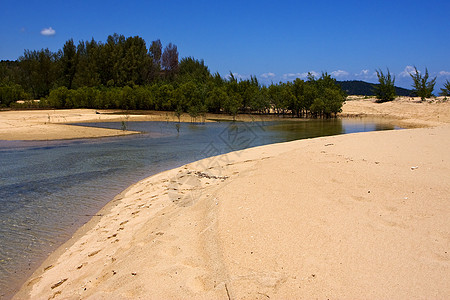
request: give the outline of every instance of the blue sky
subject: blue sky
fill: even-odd
[[[450,4],[449,0],[407,1],[319,1],[113,1],[18,1],[2,0],[0,12],[0,59],[17,59],[25,49],[35,49],[48,48],[53,51],[60,50],[67,39],[105,41],[108,35],[116,32],[128,36],[140,35],[149,43],[159,37],[164,45],[171,42],[177,45],[181,57],[192,56],[205,61],[212,73],[219,72],[223,77],[231,71],[238,77],[256,76],[264,83],[292,80],[298,77],[304,77],[307,72],[329,72],[338,80],[357,79],[376,83],[375,69],[388,69],[396,76],[396,85],[409,88],[412,81],[408,74],[413,65],[423,72],[426,66],[431,75],[438,77],[437,89],[450,77],[450,23],[448,19]]]

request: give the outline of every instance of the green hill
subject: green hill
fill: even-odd
[[[374,88],[377,84],[370,83],[362,81],[352,80],[354,81],[337,81],[337,82],[348,95],[359,95],[374,96]],[[399,96],[409,96],[414,92],[411,90],[399,87],[395,87],[396,89],[396,94]]]

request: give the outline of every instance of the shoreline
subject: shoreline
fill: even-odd
[[[0,140],[13,140],[36,141],[74,139],[119,136],[133,134],[139,134],[139,132],[128,131],[91,127],[73,126],[72,123],[147,121],[158,121],[177,122],[178,120],[172,112],[152,111],[134,111],[79,109],[63,110],[56,110],[0,111]],[[399,97],[395,101],[383,103],[374,103],[373,100],[353,97],[347,100],[339,117],[360,118],[380,118],[387,119],[391,124],[406,128],[431,127],[444,123],[450,123],[450,116],[440,111],[449,111],[450,101],[445,102],[441,99],[434,103],[424,102],[417,102],[416,98]],[[244,115],[237,115],[237,121],[273,120],[294,121],[304,121],[308,119],[291,118],[290,116],[282,117],[275,115]],[[225,115],[207,114],[205,122],[211,122],[219,120],[230,121],[233,117]],[[192,122],[190,116],[184,113],[181,117],[181,122]]]
[[[449,246],[447,217],[450,199],[439,193],[450,191],[449,183],[432,184],[443,203],[436,203],[427,198],[428,191],[419,187],[407,193],[408,198],[423,197],[432,209],[421,207],[419,198],[406,211],[412,216],[411,220],[396,212],[405,212],[405,200],[402,193],[386,184],[368,182],[367,187],[354,187],[352,182],[346,182],[348,176],[358,181],[359,173],[348,173],[361,164],[378,174],[386,167],[392,172],[401,172],[397,179],[417,180],[417,174],[428,170],[424,180],[433,181],[435,166],[426,161],[416,170],[410,170],[409,156],[417,156],[421,151],[386,158],[386,148],[368,158],[367,153],[372,153],[373,143],[388,139],[394,149],[404,142],[413,143],[425,138],[431,141],[444,137],[450,132],[450,125],[433,128],[361,133],[318,138],[257,147],[210,158],[157,174],[133,185],[116,197],[99,212],[103,217],[95,217],[79,230],[74,237],[52,254],[23,286],[15,299],[53,297],[110,298],[158,297],[221,298],[266,295],[271,297],[307,297],[315,295],[340,297],[369,297],[445,296],[449,287],[442,279],[450,275],[450,256],[444,251]],[[318,197],[305,192],[303,197],[313,197],[314,202],[306,203],[297,196],[306,211],[298,210],[300,217],[291,214],[280,194],[287,195],[278,185],[293,186],[286,177],[271,189],[264,189],[268,171],[281,164],[277,176],[283,177],[282,171],[290,170],[291,160],[286,161],[286,157],[297,157],[300,153],[305,161],[296,162],[309,174],[311,167],[322,176],[332,176],[330,192],[319,184],[316,190]],[[349,239],[353,244],[351,249],[336,245],[328,251],[310,252],[308,243],[315,245],[314,238],[325,244],[329,238],[335,244],[337,237]],[[416,260],[407,262],[399,256],[399,262],[390,260],[397,250],[394,244],[378,244],[380,238],[390,240],[390,235],[402,236],[405,250],[400,253]],[[324,225],[337,217],[357,229],[357,235]],[[327,272],[330,267],[336,269],[344,282],[363,275],[367,279],[352,284],[353,292]],[[422,235],[431,225],[426,222],[432,214],[443,226],[431,237]],[[368,269],[357,263],[363,261],[373,267],[370,257],[377,253],[376,263],[386,267],[373,274],[367,273]],[[355,273],[346,275],[338,263],[324,264],[332,257],[345,263]],[[330,164],[339,169],[342,164],[344,174],[327,175]],[[310,255],[312,260],[289,249],[285,244],[298,247]],[[362,227],[351,218],[356,215],[371,218]],[[288,264],[292,260],[301,261],[302,271],[297,270]],[[450,163],[446,159],[440,171],[441,176],[450,170]],[[347,147],[355,142],[363,143],[362,152]],[[388,278],[392,280],[390,293],[384,290]],[[400,268],[402,276],[392,274],[391,268]],[[422,279],[421,292],[412,286]],[[375,210],[379,209],[386,216],[377,219]],[[293,232],[304,238],[289,240]],[[244,183],[259,185],[249,191]],[[447,141],[437,152],[441,153],[449,146]],[[375,202],[368,197],[382,197],[381,203]],[[338,198],[331,208],[329,197]],[[346,250],[352,254],[363,252],[356,257],[346,255]],[[438,238],[439,242],[429,245],[431,238]],[[290,208],[300,205],[288,200]],[[290,222],[303,224],[293,228]],[[333,249],[340,249],[336,258]],[[312,192],[314,186],[304,188]],[[379,253],[380,247],[388,253]],[[324,209],[329,215],[321,215]],[[278,201],[269,201],[274,196]],[[421,274],[415,271],[419,266]],[[376,249],[367,248],[367,244]]]
[[[121,214],[127,211],[126,205],[133,206],[135,201],[143,201],[139,205],[148,209],[152,206],[162,205],[162,209],[152,211],[153,215],[139,219],[143,222],[151,223],[157,219],[160,219],[161,225],[167,223],[167,217],[163,217],[168,213],[162,211],[166,208],[171,214],[178,217],[182,208],[187,208],[196,207],[196,211],[190,211],[192,218],[201,211],[202,218],[195,219],[200,223],[203,223],[202,230],[190,229],[188,230],[181,226],[173,232],[175,236],[181,233],[191,233],[190,238],[193,239],[192,234],[201,236],[194,247],[189,247],[190,254],[195,253],[197,257],[201,257],[202,262],[197,261],[188,263],[196,266],[194,269],[184,270],[188,275],[183,282],[185,284],[184,288],[180,290],[177,285],[172,287],[173,291],[168,287],[166,291],[170,294],[158,294],[162,296],[172,295],[172,297],[179,297],[182,295],[188,295],[195,298],[200,297],[213,297],[225,298],[231,294],[240,298],[245,296],[239,282],[239,280],[233,281],[232,277],[229,273],[233,274],[237,271],[233,269],[233,265],[226,261],[229,256],[224,250],[229,249],[234,249],[232,245],[226,243],[226,241],[234,239],[238,241],[235,236],[229,234],[230,228],[220,231],[221,227],[217,225],[221,219],[231,217],[226,215],[230,208],[226,209],[221,203],[209,203],[204,196],[218,195],[229,200],[229,195],[220,194],[221,190],[226,188],[227,185],[231,185],[236,182],[235,177],[240,177],[239,173],[249,173],[254,172],[258,169],[252,169],[250,165],[257,165],[264,164],[266,160],[270,161],[275,156],[281,156],[281,153],[287,153],[295,151],[297,147],[306,149],[310,144],[318,149],[322,148],[319,153],[327,152],[335,146],[335,140],[339,140],[345,136],[352,136],[352,138],[343,138],[344,140],[351,139],[356,139],[352,143],[359,146],[362,134],[367,143],[367,135],[379,135],[375,132],[369,133],[356,134],[359,136],[354,137],[355,134],[319,138],[299,141],[290,142],[281,144],[276,144],[249,149],[216,157],[208,158],[204,160],[192,163],[182,167],[157,174],[133,185],[117,196],[102,209],[99,213],[103,217],[93,217],[90,221],[77,231],[73,238],[57,249],[42,265],[33,275],[31,281],[27,280],[20,291],[15,297],[19,299],[26,297],[28,292],[38,292],[30,298],[45,296],[68,297],[75,291],[84,297],[92,297],[96,298],[97,296],[108,297],[115,294],[112,292],[107,292],[108,288],[113,288],[113,286],[105,287],[108,280],[112,280],[114,276],[119,274],[117,270],[111,270],[111,274],[96,274],[100,276],[105,275],[107,280],[103,281],[99,280],[98,285],[103,287],[102,294],[92,294],[88,293],[83,295],[83,291],[73,289],[74,285],[79,284],[81,282],[71,278],[61,278],[57,281],[54,273],[57,267],[65,272],[58,272],[62,274],[72,273],[76,270],[86,270],[87,266],[80,260],[78,265],[67,269],[64,258],[61,262],[61,257],[70,252],[70,256],[79,257],[77,254],[82,252],[80,245],[74,245],[82,239],[89,237],[92,245],[95,239],[98,243],[98,236],[102,235],[100,224],[108,214],[114,209]],[[274,295],[280,297],[281,294],[276,294],[280,291],[279,282],[283,282],[282,286],[288,286],[284,283],[294,280],[292,276],[279,275],[283,273],[279,270],[264,277],[256,279],[244,279],[246,286],[250,280],[251,285],[264,290],[264,293],[253,294],[254,297],[261,297],[257,295]],[[147,200],[141,198],[140,193],[148,192],[149,186],[156,186],[154,182],[160,180],[161,195],[167,199],[159,199],[159,195]],[[440,132],[441,137],[449,133],[450,129],[444,122],[439,122],[439,127],[427,129],[421,129],[407,130],[407,132],[420,132],[422,134],[428,130]],[[130,241],[137,238],[140,225],[132,222],[131,218],[135,218],[133,212],[127,222],[133,231],[124,238]],[[166,233],[159,231],[157,232],[148,232],[153,242],[170,243],[171,239],[165,239]],[[199,195],[194,194],[195,197],[199,196],[202,200],[194,201],[189,201],[181,192],[184,188],[184,193],[191,193],[198,189],[202,191]],[[159,271],[162,278],[153,278],[153,281],[166,284],[167,280],[172,280],[174,275],[168,277],[153,265],[154,270]],[[131,277],[125,276],[123,277],[130,286],[136,288],[136,283],[131,282],[137,278],[141,271],[137,272],[131,272]],[[416,126],[423,125],[431,126],[436,125],[435,121],[427,119],[425,120],[416,119]],[[104,253],[103,249],[98,252],[93,251],[84,255],[84,261],[92,257],[98,257],[97,254]],[[173,268],[180,265],[179,259],[174,265],[172,257],[166,257],[166,263]],[[111,235],[121,235],[126,229],[122,222],[114,225],[120,226],[117,229],[124,228]],[[130,291],[121,290],[121,297],[133,297],[139,294],[128,294]],[[178,252],[176,243],[172,243],[171,248],[164,249],[168,251]],[[443,273],[448,272],[448,256],[443,255],[446,266]],[[112,261],[103,260],[103,265],[108,264],[112,265],[119,258],[115,258],[116,260]],[[319,157],[314,156],[310,163],[317,165],[317,160]],[[245,242],[236,250],[239,252],[246,248]],[[48,292],[46,292],[40,288],[51,285]],[[316,273],[315,276],[310,275],[307,279],[303,278],[302,280],[314,280]],[[344,298],[350,294],[330,294],[333,296],[339,295]],[[283,296],[290,296],[294,290],[288,289],[288,293]],[[73,247],[78,247],[77,251],[65,251]],[[234,188],[233,191],[238,190],[242,185],[242,180],[239,185]],[[157,255],[162,255],[161,249],[153,253]],[[94,267],[91,271],[83,271],[87,273],[94,272],[98,269]],[[246,166],[243,170],[234,165],[239,165]],[[130,269],[128,265],[126,267],[122,266],[121,270]],[[183,243],[178,244],[186,247],[186,238]],[[106,256],[113,260],[114,256],[107,254]],[[185,180],[186,177],[190,178],[194,183]],[[109,242],[111,238],[105,237],[105,241]],[[351,148],[340,149],[348,152]],[[211,224],[205,223],[204,219],[209,220]],[[317,147],[319,143],[325,143],[321,147]],[[237,236],[242,233],[238,231],[234,234]],[[139,243],[144,244],[148,243],[144,240]],[[125,241],[117,241],[117,244],[121,244]],[[100,267],[101,263],[97,261],[97,267]],[[176,200],[176,198],[181,197],[181,202]],[[412,133],[410,139],[417,135]],[[284,161],[279,159],[277,165]],[[142,283],[142,279],[140,276],[138,282]],[[284,166],[286,170],[289,170],[289,166]],[[344,195],[348,192],[340,190]],[[271,265],[270,261],[266,261],[267,265]],[[130,245],[129,251],[134,251]],[[303,297],[306,294],[296,294]],[[143,209],[139,209],[139,216]],[[207,293],[203,293],[208,286]],[[156,294],[153,294],[153,298],[157,298]],[[110,249],[110,252],[119,251]],[[164,266],[165,269],[171,269],[167,266]],[[263,193],[264,200],[267,195]],[[259,258],[264,260],[264,255]],[[324,145],[331,148],[323,148]],[[339,158],[346,155],[338,155]],[[317,295],[317,292],[309,295]],[[309,150],[308,153],[316,151]],[[240,194],[246,193],[242,190]],[[39,290],[44,293],[40,295]],[[241,220],[234,220],[235,223]],[[181,178],[177,173],[181,173]],[[132,202],[123,203],[130,200]],[[110,218],[108,222],[113,222]],[[239,261],[239,256],[235,257]],[[205,277],[204,274],[211,275]],[[274,294],[274,290],[279,291]],[[349,160],[348,162],[353,162],[353,160]],[[133,262],[127,262],[129,265]],[[54,289],[51,287],[57,285]],[[384,294],[378,294],[379,297]],[[252,177],[247,178],[249,181]],[[218,187],[215,191],[216,184]],[[179,235],[177,238],[182,239]],[[444,135],[441,131],[445,131]],[[183,261],[182,265],[186,265]],[[260,272],[264,272],[263,268]],[[86,244],[91,244],[87,241]],[[245,265],[245,262],[240,263]],[[51,268],[46,268],[51,265]],[[152,286],[157,288],[157,285]],[[353,295],[358,297],[358,294]],[[372,296],[377,296],[377,293]]]

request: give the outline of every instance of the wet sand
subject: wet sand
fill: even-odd
[[[450,293],[450,176],[450,103],[415,103],[410,101],[376,104],[363,100],[347,101],[343,114],[355,116],[368,115],[389,116],[414,126],[430,126],[425,128],[363,133],[311,139],[259,147],[210,158],[152,176],[132,186],[114,199],[65,244],[52,254],[23,286],[15,299],[124,299],[165,299],[194,298],[202,299],[371,298],[446,298]]]

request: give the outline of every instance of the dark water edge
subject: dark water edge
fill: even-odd
[[[358,132],[399,129],[391,125],[368,119],[335,119],[331,120],[319,120],[235,123],[228,122],[200,124],[156,122],[130,122],[126,124],[128,130],[141,131],[139,135],[91,139],[48,141],[0,141],[0,299],[10,298],[50,253],[70,238],[75,231],[84,224],[116,195],[131,185],[147,177],[206,157],[256,146],[300,139]],[[81,125],[120,129],[122,123],[90,123]]]

